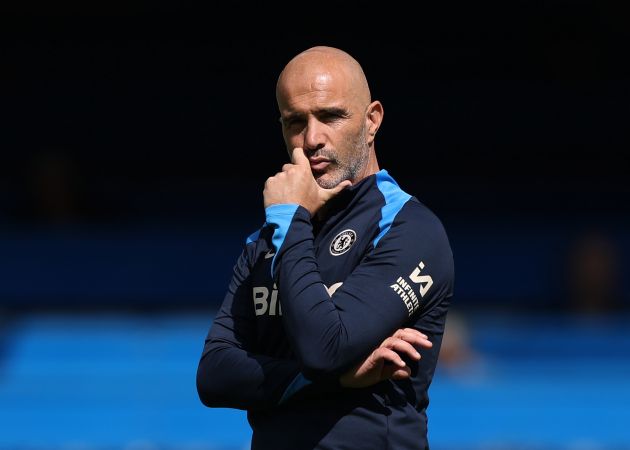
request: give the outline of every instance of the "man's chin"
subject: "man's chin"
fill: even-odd
[[[319,175],[314,174],[315,179],[318,185],[322,188],[327,189],[332,189],[344,180],[340,180],[328,173],[324,173]]]

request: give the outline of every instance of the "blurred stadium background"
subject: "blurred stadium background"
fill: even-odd
[[[456,293],[437,374],[431,390],[430,435],[434,449],[630,449],[630,182],[624,156],[629,150],[630,87],[627,52],[627,10],[612,3],[556,1],[487,7],[461,4],[420,9],[417,15],[399,14],[393,22],[320,23],[312,16],[299,23],[243,22],[241,16],[162,5],[145,12],[133,7],[50,6],[35,13],[14,9],[2,14],[0,173],[0,449],[247,449],[250,431],[242,411],[203,408],[195,392],[195,371],[205,337],[245,237],[262,224],[262,185],[285,161],[274,96],[275,77],[292,54],[314,44],[342,46],[362,62],[375,96],[383,102],[387,114],[376,144],[381,166],[441,217],[450,236],[456,262]]]

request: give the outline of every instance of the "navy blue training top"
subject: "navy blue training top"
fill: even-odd
[[[246,410],[252,430],[252,449],[368,449],[427,449],[427,421],[428,391],[435,369],[454,283],[454,269],[452,252],[442,223],[426,206],[402,190],[385,169],[340,192],[326,206],[325,219],[312,218],[306,209],[298,205],[283,204],[267,207],[264,227],[248,238],[236,264],[226,296],[209,330],[197,372],[197,388],[201,401],[208,407],[228,407]],[[412,371],[410,379],[400,381],[386,380],[367,388],[344,388],[339,385],[339,376],[365,358],[397,328],[412,327],[424,332],[433,343],[432,349],[418,349],[423,357],[418,362],[406,360]]]

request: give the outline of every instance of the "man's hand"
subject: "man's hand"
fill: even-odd
[[[267,179],[263,194],[265,208],[274,204],[299,204],[308,210],[312,216],[329,200],[344,189],[352,184],[349,180],[343,181],[332,189],[325,189],[320,187],[313,176],[309,161],[302,148],[296,147],[292,153],[292,164],[285,164],[279,173]]]
[[[386,339],[363,361],[340,377],[340,384],[345,387],[356,388],[361,388],[370,386],[386,379],[402,380],[408,378],[411,374],[411,370],[400,356],[405,355],[416,361],[422,358],[414,346],[431,348],[432,344],[424,334],[412,328],[398,329],[392,336]]]

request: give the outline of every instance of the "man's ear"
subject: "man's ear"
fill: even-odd
[[[374,101],[367,107],[366,114],[366,118],[367,130],[368,134],[367,139],[368,144],[372,144],[383,119],[384,112],[382,104],[378,101]]]

